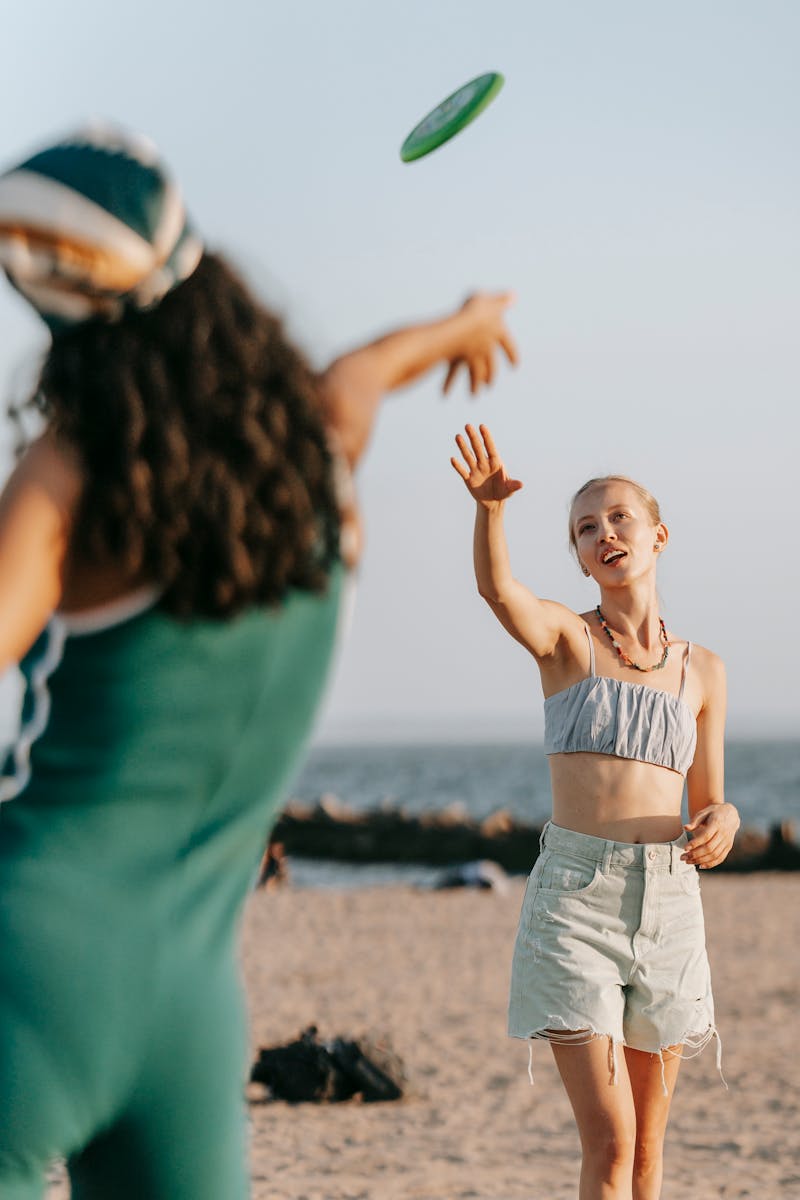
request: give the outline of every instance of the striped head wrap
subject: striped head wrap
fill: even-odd
[[[147,139],[105,126],[91,126],[43,150],[0,176],[0,265],[15,288],[27,298],[54,332],[94,318],[117,321],[129,310],[152,309],[171,289],[191,275],[200,261],[203,245],[190,227],[180,192]]]

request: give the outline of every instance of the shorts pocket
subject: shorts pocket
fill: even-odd
[[[588,860],[566,855],[554,853],[544,862],[537,891],[566,896],[577,896],[587,893],[594,888],[602,876],[599,864]]]

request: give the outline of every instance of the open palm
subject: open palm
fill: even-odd
[[[480,425],[477,430],[469,424],[465,426],[466,436],[458,434],[455,439],[463,460],[454,457],[450,460],[453,467],[463,480],[468,490],[477,502],[489,506],[504,502],[523,486],[522,482],[508,477],[489,430],[485,425]]]

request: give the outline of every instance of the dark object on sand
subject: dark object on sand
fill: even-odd
[[[268,1086],[272,1098],[296,1103],[303,1101],[327,1102],[348,1100],[359,1093],[366,1103],[395,1100],[402,1098],[403,1069],[400,1062],[384,1042],[357,1042],[339,1037],[323,1042],[318,1039],[316,1026],[311,1026],[301,1034],[300,1039],[283,1046],[261,1049],[251,1071],[250,1081]]]
[[[433,885],[435,890],[449,889],[462,887],[483,890],[494,890],[501,894],[507,894],[509,890],[509,877],[500,865],[490,860],[479,860],[454,865],[440,875]]]

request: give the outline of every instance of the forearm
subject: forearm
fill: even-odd
[[[468,314],[461,311],[443,319],[406,327],[381,337],[336,359],[321,376],[326,417],[348,462],[355,466],[365,450],[383,397],[389,392],[415,381],[438,363],[457,357],[467,332]]]
[[[332,366],[344,363],[359,377],[362,385],[380,395],[413,382],[438,363],[457,357],[470,331],[471,315],[467,309],[461,309],[453,314],[440,319],[408,326],[385,335],[346,355]]]
[[[488,506],[477,502],[476,509],[473,543],[473,556],[475,573],[479,594],[491,604],[501,603],[514,583],[504,526],[504,503]]]

